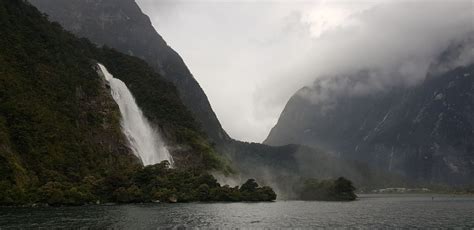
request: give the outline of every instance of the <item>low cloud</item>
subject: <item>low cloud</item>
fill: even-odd
[[[312,85],[315,80],[345,75],[363,70],[372,70],[366,82],[355,84],[354,93],[364,93],[395,85],[413,85],[422,80],[431,64],[440,53],[456,39],[461,39],[473,30],[473,6],[471,1],[436,1],[402,1],[396,0],[374,1],[221,1],[214,0],[192,1],[138,0],[139,5],[150,16],[155,27],[171,46],[179,52],[207,94],[212,105],[224,127],[234,138],[259,142],[263,140],[277,120],[286,102],[297,90],[306,85]],[[459,60],[460,64],[472,61],[472,48]]]

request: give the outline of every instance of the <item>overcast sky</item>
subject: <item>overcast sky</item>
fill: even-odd
[[[413,85],[422,79],[431,60],[454,39],[458,39],[473,29],[473,2],[454,0],[438,1],[434,0],[418,1],[385,0],[369,1],[336,1],[232,0],[137,0],[142,9],[151,19],[154,26],[172,48],[179,53],[207,95],[213,108],[226,131],[234,138],[247,141],[260,142],[264,140],[275,123],[289,98],[300,88],[311,83],[322,75],[340,74],[363,68],[375,68],[398,74],[376,77],[370,87],[380,88],[386,85],[396,84]]]

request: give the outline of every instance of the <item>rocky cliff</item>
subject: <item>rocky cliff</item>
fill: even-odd
[[[264,143],[272,145],[281,145],[293,143],[317,146],[345,159],[355,159],[367,162],[381,169],[410,177],[420,182],[458,184],[472,184],[474,173],[474,65],[452,66],[452,56],[460,53],[456,49],[469,49],[466,45],[451,46],[430,68],[430,72],[422,82],[412,87],[396,86],[363,94],[348,94],[357,84],[367,80],[371,71],[362,71],[357,74],[330,78],[329,82],[316,81],[313,86],[303,88],[290,99],[279,120]],[[344,85],[347,90],[342,91],[334,85]]]

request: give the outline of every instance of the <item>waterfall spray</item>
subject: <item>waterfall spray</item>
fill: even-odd
[[[114,78],[102,64],[98,64],[100,72],[109,83],[110,85],[112,97],[118,105],[121,113],[121,127],[129,142],[130,147],[135,155],[140,158],[144,166],[158,163],[164,160],[168,160],[172,166],[173,164],[173,160],[160,135],[155,129],[153,129],[148,120],[143,115],[142,111],[137,105],[133,96],[125,84],[125,83],[118,79]]]

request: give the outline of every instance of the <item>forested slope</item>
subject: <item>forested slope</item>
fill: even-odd
[[[33,196],[39,194],[38,189],[54,182],[71,187],[80,186],[93,177],[95,182],[116,172],[127,173],[141,167],[139,160],[132,154],[120,129],[120,114],[103,79],[99,77],[95,68],[98,61],[107,66],[112,74],[126,83],[136,98],[145,115],[163,132],[165,138],[170,146],[180,146],[171,150],[179,167],[200,170],[214,169],[225,171],[222,161],[209,144],[204,135],[190,113],[181,102],[175,87],[156,73],[144,62],[137,58],[125,55],[108,48],[98,48],[86,39],[79,39],[64,30],[56,23],[49,22],[46,17],[24,0],[5,0],[0,2],[0,182],[1,200],[6,203],[34,200]]]

